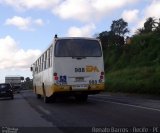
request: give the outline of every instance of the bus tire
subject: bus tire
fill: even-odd
[[[88,98],[88,95],[86,94],[77,94],[76,96],[75,94],[76,101],[81,102],[86,102]]]
[[[49,103],[50,102],[49,97],[44,96],[44,103]]]
[[[55,101],[56,103],[56,96],[54,95],[53,94],[50,98],[50,102],[54,103]]]
[[[39,94],[37,94],[37,99],[40,99],[41,97],[41,95]]]
[[[37,90],[35,85],[34,90],[34,91],[38,100],[39,98],[40,100],[41,96],[40,94],[37,94]]]
[[[49,103],[50,100],[49,97],[46,96],[45,87],[43,82],[42,86],[43,92],[43,97],[44,103]]]

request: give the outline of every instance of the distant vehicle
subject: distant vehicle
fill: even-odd
[[[12,86],[8,83],[0,83],[0,97],[11,97],[9,98],[14,99],[13,90]]]
[[[44,102],[48,102],[51,100],[55,99],[57,95],[65,95],[63,94],[75,96],[78,101],[86,101],[89,94],[96,94],[104,90],[104,66],[102,50],[101,44],[99,40],[92,38],[76,37],[58,38],[56,35],[54,40],[47,50],[32,64],[31,71],[33,71],[33,83],[34,91],[37,95],[37,98],[44,97]]]
[[[24,81],[24,77],[18,76],[6,76],[5,79],[5,83],[10,83],[12,85],[14,92],[18,92],[19,94],[21,86],[22,82],[23,79]]]

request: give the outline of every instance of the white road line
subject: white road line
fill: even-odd
[[[39,109],[43,112],[48,115],[51,115],[51,113],[47,110],[42,107],[43,106],[38,106]]]
[[[125,106],[128,106],[136,108],[144,109],[153,111],[157,111],[160,112],[160,109],[158,109],[147,107],[136,105],[129,104],[116,102],[107,101],[103,100],[93,99],[91,100],[102,102],[111,103]]]

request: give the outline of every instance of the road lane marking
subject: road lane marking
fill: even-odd
[[[91,97],[92,100],[102,102],[111,103],[125,106],[128,106],[136,108],[144,109],[149,110],[156,111],[160,112],[160,109],[158,109],[147,107],[136,105],[129,104],[116,102],[107,101],[103,100],[93,99]]]
[[[105,97],[110,98],[111,97],[112,99],[115,99],[115,98],[113,98],[112,97],[114,96],[114,95],[108,94],[98,94],[95,96],[93,97],[103,97],[107,98]],[[117,96],[115,95],[115,96],[117,100],[118,99],[129,99],[127,98],[137,99],[137,97],[131,97],[126,95],[122,96]],[[145,100],[147,100],[151,102],[156,102],[160,103],[160,98],[159,100],[157,99],[146,98]],[[138,96],[138,100],[143,100],[143,98],[139,97]]]
[[[48,115],[51,115],[51,113],[47,110],[42,107],[43,106],[38,106],[39,109],[43,112]]]

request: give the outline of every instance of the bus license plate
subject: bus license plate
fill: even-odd
[[[84,77],[76,77],[75,80],[77,82],[84,82]]]
[[[81,89],[79,90],[84,89],[88,89],[88,85],[73,85],[72,88],[72,90],[74,90]]]

